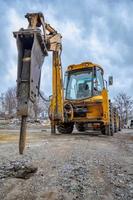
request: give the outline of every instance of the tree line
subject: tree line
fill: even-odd
[[[133,118],[133,101],[132,97],[128,96],[126,93],[122,92],[118,94],[114,99],[114,105],[117,109],[121,120],[122,125],[124,126],[124,124],[128,124],[127,123],[130,118]]]
[[[133,118],[133,101],[132,97],[128,96],[126,93],[122,92],[121,91],[113,100],[113,104],[117,109],[123,125],[127,123],[128,119],[132,116]],[[10,118],[16,116],[17,101],[16,94],[16,87],[10,87],[3,95],[2,93],[0,99],[1,107],[0,112],[0,116],[5,116]],[[37,103],[33,105],[31,112],[31,116],[36,119],[40,117],[48,117],[48,112],[49,102],[47,102],[39,96],[37,100]],[[45,95],[41,92],[43,95],[44,97]]]
[[[1,94],[0,99],[0,117],[11,118],[16,117],[17,104],[16,91],[16,87],[10,87],[12,88],[8,88],[8,90],[4,93]],[[36,121],[39,118],[48,118],[48,112],[49,102],[44,101],[40,96],[37,99],[37,100],[36,104],[33,105],[31,109],[31,115],[30,117],[34,118]],[[41,92],[43,96],[46,96],[43,93],[44,92]]]

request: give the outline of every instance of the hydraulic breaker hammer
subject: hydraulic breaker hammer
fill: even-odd
[[[13,32],[17,42],[18,53],[18,57],[17,78],[17,114],[22,117],[21,122],[20,136],[19,145],[19,150],[20,154],[22,154],[25,146],[26,132],[26,119],[29,114],[32,103],[35,103],[39,94],[40,81],[41,75],[41,70],[44,59],[48,54],[47,51],[45,33],[43,36],[40,29],[37,29],[44,23],[44,19],[41,13],[37,14],[33,14],[26,14],[27,19],[28,17],[29,25],[27,29],[21,29],[17,32]]]
[[[21,118],[21,123],[19,145],[19,153],[22,154],[25,146],[26,138],[26,120],[31,110],[32,104],[36,103],[37,98],[40,93],[39,89],[40,89],[41,70],[44,60],[45,56],[47,56],[49,51],[53,52],[52,53],[52,58],[53,62],[52,67],[52,91],[51,108],[50,117],[52,122],[51,124],[55,133],[55,125],[59,120],[64,121],[64,106],[63,108],[64,102],[62,77],[61,54],[62,47],[61,42],[61,35],[53,28],[48,24],[45,21],[42,13],[29,13],[25,16],[28,20],[28,28],[26,29],[21,28],[18,32],[14,32],[14,37],[16,38],[18,53],[17,79],[17,113]]]

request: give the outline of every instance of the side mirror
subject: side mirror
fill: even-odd
[[[109,76],[109,77],[108,81],[109,85],[113,85],[113,76]]]

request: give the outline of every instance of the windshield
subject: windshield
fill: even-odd
[[[66,90],[66,98],[69,99],[81,99],[89,97],[93,96],[92,95],[92,69],[93,68],[82,71],[74,71],[70,73],[69,72],[68,79]]]

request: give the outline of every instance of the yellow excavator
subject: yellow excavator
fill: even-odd
[[[21,28],[18,32],[14,32],[14,36],[16,39],[18,51],[17,84],[17,100],[18,104],[17,109],[17,113],[21,118],[21,124],[19,144],[19,153],[22,154],[24,150],[26,137],[26,121],[29,114],[31,105],[37,102],[37,98],[40,94],[40,89],[41,69],[45,58],[51,50],[52,54],[52,95],[50,100],[49,115],[51,123],[51,133],[55,134],[57,129],[59,133],[69,134],[72,133],[75,124],[76,129],[81,132],[91,128],[97,130],[101,130],[102,134],[107,135],[112,135],[120,129],[119,117],[116,109],[112,105],[108,97],[107,83],[103,77],[104,73],[103,69],[100,65],[89,62],[84,62],[80,64],[75,64],[68,66],[64,79],[64,85],[63,80],[61,60],[62,43],[61,42],[62,36],[50,25],[46,23],[42,13],[27,13],[25,17],[28,19],[28,27],[25,29]],[[112,85],[113,81],[112,77],[109,77],[109,85]]]

